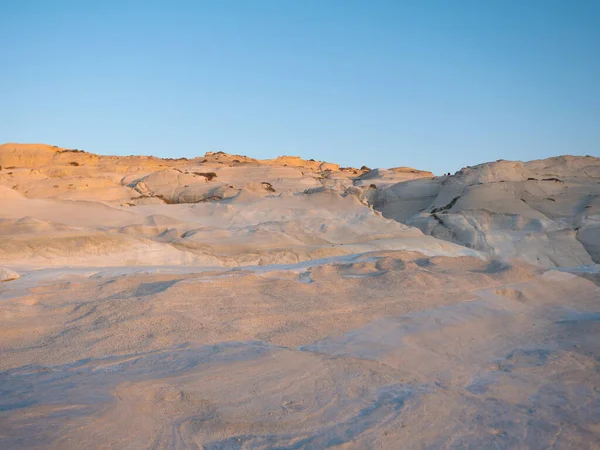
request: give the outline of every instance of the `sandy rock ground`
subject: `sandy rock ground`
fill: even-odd
[[[106,157],[51,146],[4,144],[0,154],[0,448],[214,449],[301,448],[411,449],[518,448],[594,449],[600,440],[600,282],[598,276],[600,165],[597,158],[564,157],[526,163],[501,161],[465,169],[447,178],[408,168],[361,170],[288,156],[266,161],[215,152],[192,160],[166,160],[150,157]]]

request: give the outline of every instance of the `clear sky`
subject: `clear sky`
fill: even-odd
[[[220,0],[216,1],[0,0],[0,142],[40,142],[104,154],[152,154],[165,157],[191,157],[218,150],[261,158],[285,154],[325,160],[345,165],[378,167],[411,166],[440,173],[495,159],[534,159],[561,154],[600,155],[600,0],[362,0]]]

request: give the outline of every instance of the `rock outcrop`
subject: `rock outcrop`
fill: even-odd
[[[182,209],[170,209],[168,213],[195,223],[199,211],[207,209],[200,223],[226,230],[227,236],[236,213],[254,223],[262,216],[276,218],[280,222],[312,223],[309,212],[311,206],[338,211],[336,219],[355,220],[338,206],[360,209],[379,218],[372,225],[372,236],[397,236],[386,218],[417,228],[427,235],[491,255],[506,258],[517,257],[543,267],[587,265],[600,261],[600,162],[599,158],[565,156],[530,162],[498,161],[465,168],[451,176],[436,177],[430,172],[404,167],[380,169],[341,167],[337,164],[288,156],[265,160],[218,152],[194,158],[163,159],[145,156],[100,156],[80,150],[33,144],[0,144],[0,218],[17,219],[28,216],[60,223],[65,216],[71,225],[87,224],[98,214],[105,214],[106,227],[138,225],[150,214],[163,214],[163,205],[179,205],[183,208],[195,208],[193,218]],[[293,231],[293,239],[284,238],[281,243],[290,243],[299,236],[304,243],[311,241],[296,228],[284,225],[285,233]],[[167,234],[179,249],[187,247],[190,241],[171,230]],[[288,207],[310,193],[308,204],[302,204],[302,215]],[[321,224],[324,229],[342,229],[326,221]],[[199,254],[198,234],[193,250]],[[93,234],[107,232],[95,226]],[[261,212],[253,209],[258,205],[266,210]],[[271,233],[275,244],[278,234]],[[250,219],[249,211],[258,216]]]
[[[0,267],[0,282],[5,282],[15,280],[20,278],[20,275],[16,272],[9,269]]]
[[[378,191],[372,203],[384,216],[420,228],[424,233],[491,254],[508,258],[519,257],[532,263],[546,267],[584,265],[600,261],[600,159],[591,157],[562,156],[543,160],[527,162],[499,161],[462,169],[453,176],[437,177],[399,183]]]

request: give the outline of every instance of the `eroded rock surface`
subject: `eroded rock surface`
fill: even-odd
[[[380,189],[372,200],[373,206],[387,217],[417,227],[427,234],[488,253],[508,258],[519,257],[533,263],[548,267],[584,265],[600,261],[600,158],[562,156],[544,160],[527,162],[501,161],[483,164],[463,169],[452,176],[420,179],[396,184],[386,189]]]

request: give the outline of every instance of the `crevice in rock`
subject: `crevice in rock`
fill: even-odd
[[[431,212],[433,214],[450,210],[460,198],[462,196],[457,196],[450,202],[446,205],[442,207],[438,208],[433,208]]]

